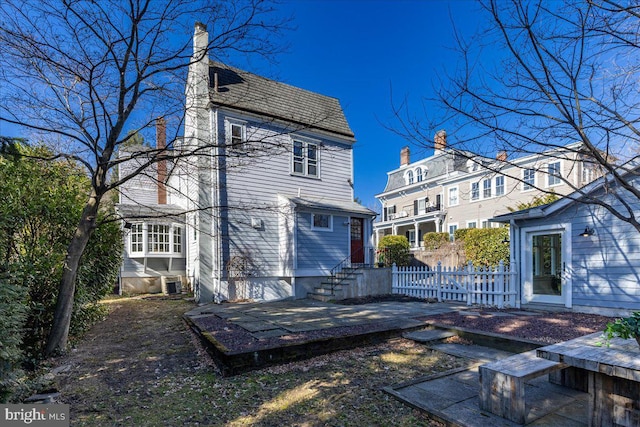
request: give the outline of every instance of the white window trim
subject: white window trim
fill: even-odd
[[[558,160],[556,161],[550,162],[546,165],[546,169],[545,173],[546,177],[546,187],[549,188],[558,186],[563,184],[562,176],[563,166],[562,160]],[[549,172],[549,167],[553,164],[559,164],[559,176],[553,175]],[[559,182],[551,184],[550,185],[550,181],[552,177],[557,178]]]
[[[131,228],[129,232],[129,254],[133,256],[134,255],[144,255],[146,248],[146,237],[145,239],[146,231],[146,227],[144,223],[133,223]],[[133,241],[134,227],[138,227],[136,226],[140,226],[140,230],[141,242],[136,242],[136,244],[141,243],[142,245],[142,251],[133,251]],[[139,232],[134,232],[137,234]]]
[[[470,200],[471,202],[475,202],[480,200],[480,182],[471,182],[470,185]],[[474,191],[473,186],[476,185],[477,187],[477,194],[475,198],[474,196]]]
[[[478,226],[478,221],[476,220],[469,220],[467,221],[466,222],[466,228],[477,228]],[[471,224],[475,225],[473,226],[475,227],[470,227]]]
[[[493,192],[493,180],[490,178],[486,178],[482,180],[482,199],[489,199],[493,197],[494,197]],[[486,192],[487,188],[485,184],[488,182],[489,184],[488,188],[489,192],[489,196],[486,196]]]
[[[422,168],[421,167],[417,167],[415,171],[415,182],[422,182],[424,178],[423,173],[424,173]]]
[[[497,175],[494,179],[494,191],[495,197],[501,197],[507,194],[507,186],[506,182],[507,182],[505,175]],[[503,190],[501,194],[498,194],[497,191],[498,187],[497,182],[498,178],[502,178],[503,183],[502,188]]]
[[[448,223],[447,226],[447,231],[449,234],[449,240],[451,241],[455,241],[455,232],[458,228],[458,224],[457,222],[455,223]],[[455,229],[453,233],[451,232],[451,228],[454,227],[455,227]]]
[[[182,254],[184,247],[183,228],[176,225],[171,225],[171,233],[172,237],[171,248],[172,253],[177,254]],[[176,251],[176,245],[179,245],[179,250]],[[176,236],[178,239],[178,243],[176,243]]]
[[[534,190],[536,186],[537,176],[537,172],[535,168],[524,168],[522,172],[521,192],[525,192],[532,191]],[[525,182],[525,173],[528,169],[533,171],[533,184],[529,184]],[[525,185],[532,185],[528,188],[525,188]]]
[[[129,230],[128,245],[128,253],[131,258],[148,256],[155,257],[169,256],[173,254],[182,255],[186,249],[185,232],[185,228],[182,224],[162,222],[146,222],[142,223],[134,223],[133,226],[140,225],[142,229],[142,251],[132,251],[132,242],[133,228]],[[151,250],[152,246],[150,242],[149,233],[153,226],[159,226],[168,227],[168,247],[169,251],[161,251],[155,252]],[[180,230],[180,251],[175,251],[175,239],[177,230]]]
[[[460,194],[458,186],[454,186],[456,187],[451,187],[447,189],[447,198],[448,206],[458,206],[460,203]],[[452,189],[456,191],[456,201],[455,203],[451,203],[451,193]]]
[[[406,172],[405,181],[407,185],[411,185],[415,183],[415,180],[413,171],[410,170]]]
[[[321,175],[321,154],[320,156],[321,141],[313,139],[294,136],[292,139],[290,166],[290,171],[291,175],[316,179],[320,179]],[[313,144],[316,148],[316,157],[315,161],[316,171],[316,175],[309,175],[309,169],[308,146]],[[302,144],[302,158],[303,172],[295,172],[295,147],[296,143]]]
[[[243,151],[247,148],[243,146],[247,141],[247,134],[246,132],[247,122],[242,120],[227,117],[225,120],[225,141],[227,145],[238,151]],[[232,132],[233,126],[241,126],[242,136],[241,134],[242,144],[240,146],[236,145],[235,148],[232,144]]]
[[[311,216],[311,230],[318,231],[328,232],[332,232],[333,230],[333,215],[328,214],[316,213],[312,213]],[[321,215],[328,216],[329,218],[328,225],[330,226],[326,227],[318,227],[314,225],[314,219],[316,215]]]

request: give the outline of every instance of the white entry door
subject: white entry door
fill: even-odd
[[[522,228],[523,236],[524,236],[522,249],[523,277],[523,284],[522,303],[534,302],[560,304],[571,307],[571,284],[569,271],[571,230],[570,224],[560,224],[549,228],[540,227]]]

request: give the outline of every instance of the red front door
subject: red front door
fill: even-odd
[[[364,249],[363,230],[364,220],[361,218],[350,218],[350,229],[351,251],[351,264],[364,264]]]

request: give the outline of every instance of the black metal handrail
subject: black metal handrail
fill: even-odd
[[[331,294],[335,293],[334,292],[335,286],[342,284],[342,279],[336,282],[337,276],[343,269],[352,267],[355,265],[350,261],[354,256],[363,255],[363,264],[357,263],[357,265],[365,266],[366,264],[365,249],[368,249],[364,246],[356,251],[350,254],[344,259],[334,267],[330,271]]]

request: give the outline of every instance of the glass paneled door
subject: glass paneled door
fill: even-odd
[[[364,247],[364,219],[360,218],[356,218],[352,217],[350,220],[350,230],[351,252],[351,264],[364,264],[365,260]]]
[[[523,253],[524,278],[523,295],[523,302],[531,302],[554,303],[570,306],[570,292],[567,274],[566,263],[569,258],[568,253],[568,237],[565,229],[542,231],[531,231],[525,233]]]

